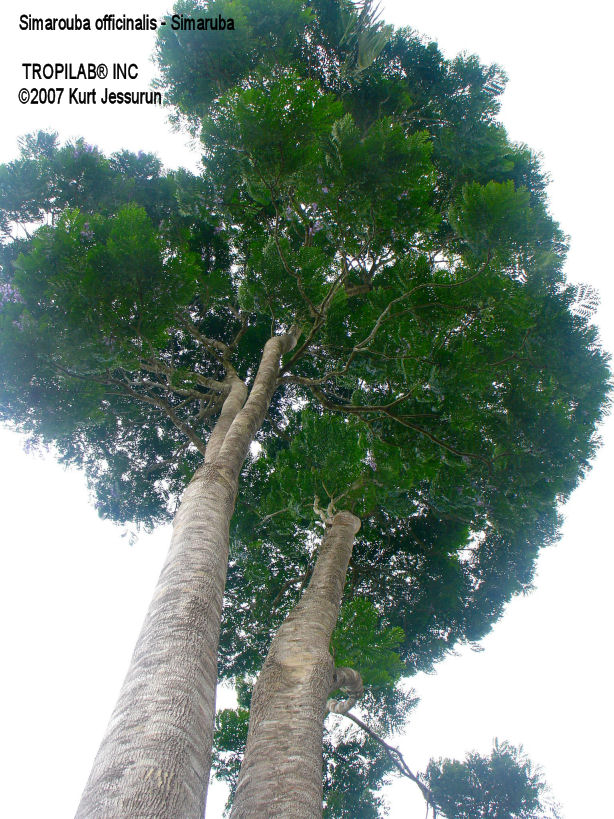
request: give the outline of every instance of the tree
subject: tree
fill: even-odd
[[[539,770],[535,770],[521,747],[514,747],[508,743],[495,741],[493,749],[488,758],[475,753],[468,754],[464,762],[447,759],[431,760],[427,769],[425,778],[439,808],[447,819],[476,819],[483,816],[492,819],[555,819],[559,816],[556,805],[552,802],[546,785]]]
[[[197,214],[181,208],[181,186],[196,182],[184,176],[161,178],[159,164],[151,157],[115,156],[109,161],[81,142],[59,149],[53,136],[42,134],[24,140],[21,159],[3,170],[3,190],[8,226],[22,225],[26,236],[5,246],[5,269],[15,273],[5,285],[2,348],[5,376],[2,413],[42,441],[54,441],[64,461],[83,464],[102,501],[100,512],[119,521],[130,515],[149,525],[167,513],[176,485],[183,485],[196,453],[205,456],[186,490],[176,516],[172,544],[108,732],[105,736],[79,811],[84,815],[119,804],[131,814],[154,815],[158,810],[190,811],[195,798],[202,805],[202,781],[208,774],[214,705],[217,641],[227,559],[228,531],[240,468],[273,394],[281,355],[296,343],[292,331],[269,340],[264,346],[250,394],[227,358],[247,327],[230,301],[229,340],[207,338],[202,321],[196,329],[199,302],[215,289],[215,272],[205,280],[204,271],[218,269],[217,299],[230,299],[232,291],[224,285],[224,248],[211,225],[192,224]],[[219,412],[206,447],[194,427]],[[171,724],[164,718],[168,701],[181,704]],[[31,239],[26,223],[46,221]],[[155,787],[142,787],[150,776],[156,780]],[[206,304],[214,313],[215,295]]]
[[[363,525],[351,560],[334,659],[366,674],[385,655],[388,676],[370,696],[376,718],[392,723],[404,700],[394,688],[402,672],[428,666],[459,640],[478,640],[513,593],[529,585],[537,548],[556,533],[556,504],[569,493],[589,462],[607,387],[607,365],[577,291],[563,281],[564,237],[547,214],[543,179],[529,150],[510,143],[495,117],[504,77],[470,57],[449,62],[408,32],[381,27],[370,8],[330,0],[179,4],[177,12],[237,17],[237,40],[218,31],[204,42],[198,32],[162,30],[157,53],[168,103],[204,138],[204,174],[162,173],[153,158],[125,154],[107,158],[80,141],[61,148],[50,134],[25,139],[21,159],[3,168],[0,177],[5,229],[0,354],[6,374],[1,396],[2,416],[86,470],[102,515],[149,525],[168,518],[193,471],[177,519],[171,551],[116,712],[86,793],[82,814],[102,805],[116,815],[203,815],[212,728],[217,640],[228,549],[228,529],[241,468],[255,435],[260,446],[247,461],[234,533],[221,660],[224,677],[254,676],[272,636],[312,576],[315,510],[325,497],[331,525],[359,517]],[[317,790],[323,712],[332,686],[357,679],[332,665],[321,645],[316,671],[318,695],[310,720],[314,742],[301,753]],[[357,621],[370,627],[378,651],[369,659],[365,637],[347,627]],[[339,608],[344,584],[340,574],[330,604]]]

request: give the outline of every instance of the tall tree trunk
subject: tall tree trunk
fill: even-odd
[[[246,750],[240,773],[231,819],[313,819],[322,816],[322,737],[327,698],[336,685],[334,664],[329,650],[331,636],[337,620],[348,566],[356,533],[360,527],[360,520],[350,513],[342,510],[328,522],[310,583],[301,600],[285,620],[272,642],[269,652],[253,692]]]
[[[171,545],[123,685],[76,815],[79,819],[203,819],[211,759],[217,673],[217,653],[228,558],[229,524],[234,508],[240,471],[255,432],[262,423],[276,387],[281,356],[295,346],[296,336],[292,333],[270,339],[265,346],[259,368],[248,399],[246,386],[237,378],[231,378],[231,388],[210,439],[205,459],[185,491],[175,519]]]

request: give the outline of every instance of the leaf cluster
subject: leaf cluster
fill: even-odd
[[[539,769],[535,769],[521,747],[516,747],[508,743],[496,741],[489,757],[473,753],[468,754],[463,762],[449,759],[431,760],[426,772],[425,779],[443,816],[447,819],[475,819],[480,816],[495,819],[557,819],[560,815]]]

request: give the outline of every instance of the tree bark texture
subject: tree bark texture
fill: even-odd
[[[322,737],[328,697],[334,686],[334,665],[329,649],[330,641],[338,616],[348,566],[356,533],[360,527],[360,520],[350,513],[342,510],[328,522],[310,583],[301,600],[284,621],[272,643],[252,696],[247,744],[230,819],[316,819],[322,816]]]
[[[202,819],[205,808],[214,724],[218,641],[228,558],[229,526],[236,499],[239,474],[255,432],[261,425],[276,387],[281,355],[294,347],[297,338],[290,334],[268,340],[249,398],[244,384],[235,376],[210,441],[205,460],[186,489],[176,516],[170,550],[164,565],[113,714],[99,750],[76,815],[77,819]]]

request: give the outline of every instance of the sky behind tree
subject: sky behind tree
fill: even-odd
[[[64,471],[49,458],[24,455],[18,436],[2,430],[0,487],[5,547],[4,586],[1,602],[5,630],[4,733],[10,757],[3,812],[18,819],[40,814],[55,819],[73,813],[126,668],[169,541],[168,527],[129,545],[120,528],[98,519],[79,474]],[[487,753],[494,735],[523,745],[531,757],[542,765],[567,818],[605,815],[609,737],[614,727],[608,671],[610,580],[614,566],[609,508],[614,476],[614,425],[611,418],[603,426],[604,443],[591,473],[567,504],[562,542],[541,555],[535,593],[511,603],[504,618],[485,640],[483,653],[464,652],[441,663],[435,674],[412,681],[422,699],[405,736],[398,741],[412,769],[424,769],[430,756],[463,756],[469,749]],[[544,167],[553,179],[549,190],[552,212],[572,239],[567,269],[570,280],[588,282],[600,289],[602,305],[597,318],[607,350],[614,350],[614,276],[606,248],[609,231],[612,170],[608,163],[611,68],[608,61],[609,14],[597,1],[577,5],[519,0],[512,9],[476,0],[460,3],[443,0],[436,4],[385,3],[382,14],[387,22],[414,27],[437,41],[447,57],[464,49],[503,66],[510,79],[500,115],[511,137],[544,154]],[[2,53],[4,127],[0,135],[0,162],[15,157],[17,136],[43,127],[57,130],[63,139],[79,136],[109,152],[123,148],[156,152],[168,167],[193,166],[199,157],[183,134],[172,133],[163,110],[152,107],[20,105],[16,94],[25,85],[22,62],[133,62],[139,65],[138,89],[145,89],[155,69],[149,60],[154,37],[144,33],[20,33],[16,10],[6,20],[8,46]],[[52,6],[33,0],[27,12],[35,16],[165,13],[167,5],[156,0],[146,8],[132,0],[112,9],[97,2],[87,7],[61,0]],[[409,783],[401,781],[390,789],[392,819],[424,816],[422,800]],[[220,817],[224,795],[210,795],[207,816]]]

